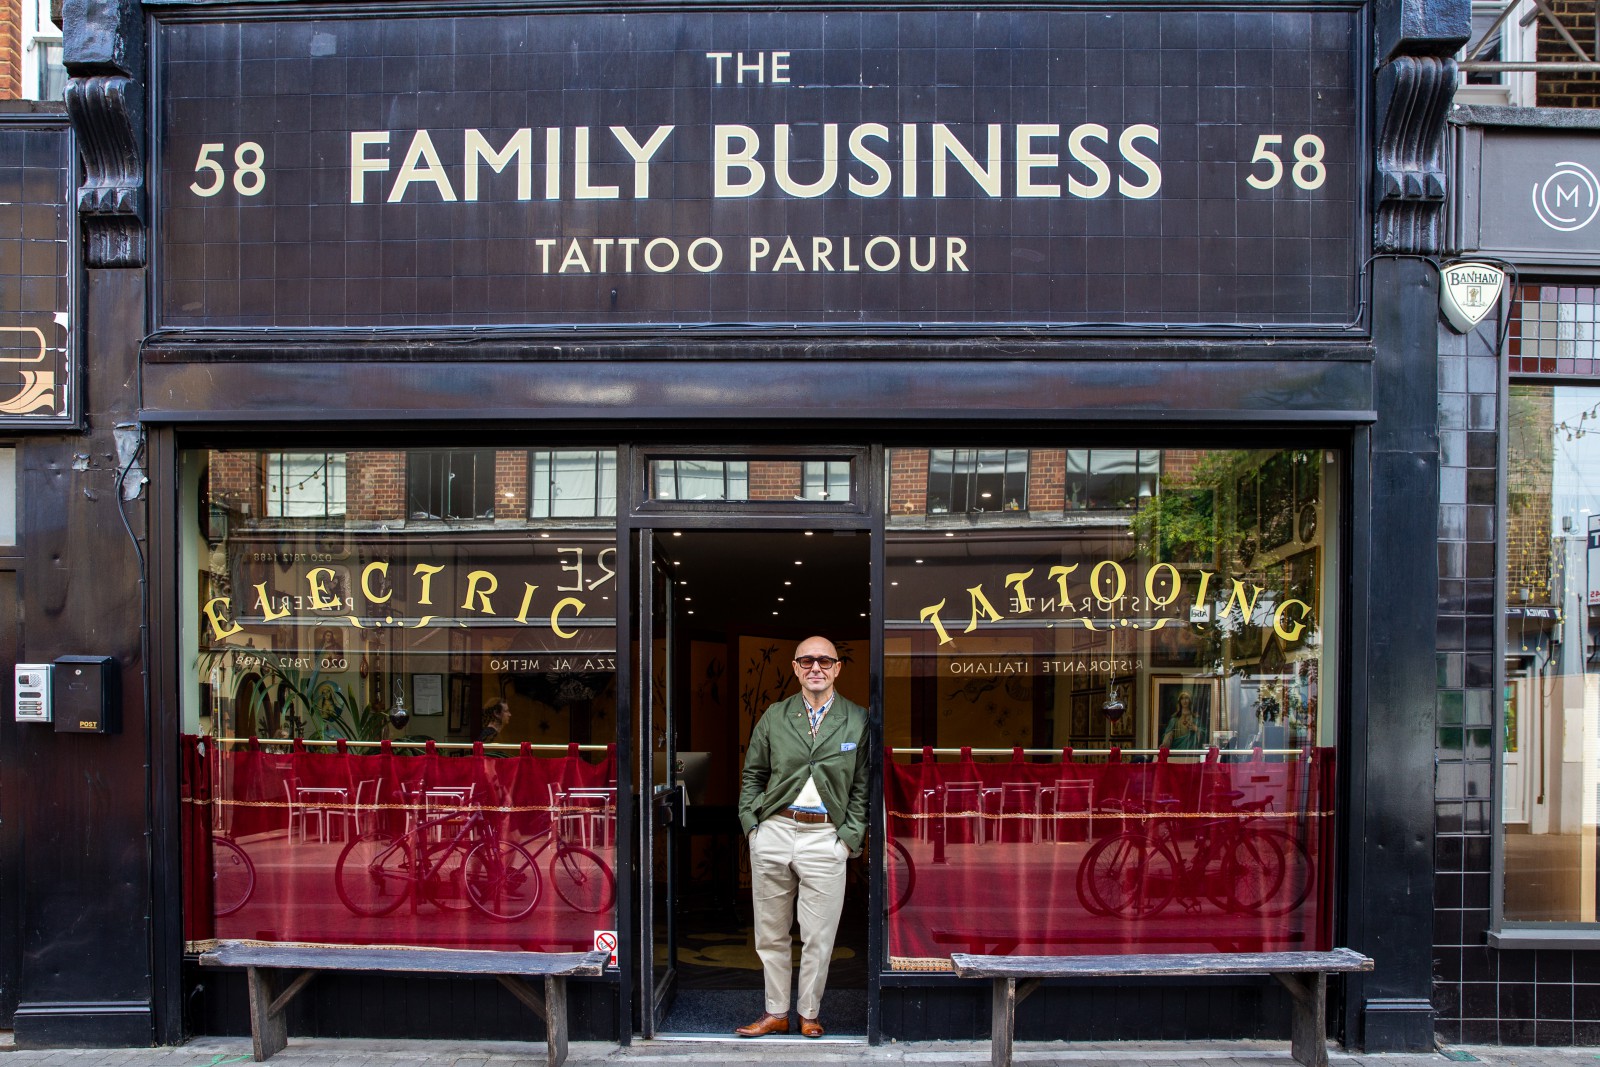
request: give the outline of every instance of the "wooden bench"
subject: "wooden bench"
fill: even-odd
[[[262,1062],[287,1046],[286,1005],[321,971],[410,972],[494,977],[546,1023],[548,1067],[560,1067],[567,1057],[567,977],[602,975],[608,956],[607,952],[553,953],[437,949],[275,945],[225,940],[199,957],[202,967],[246,967],[254,1059]],[[543,977],[545,995],[541,998],[525,979]]]
[[[1083,956],[1007,956],[952,954],[953,971],[962,978],[992,979],[991,1062],[994,1067],[1011,1067],[1016,1007],[1046,978],[1244,975],[1269,974],[1283,984],[1293,996],[1292,1057],[1306,1067],[1327,1067],[1325,999],[1327,973],[1372,971],[1372,959],[1346,948],[1322,952],[1187,954],[1143,954]]]

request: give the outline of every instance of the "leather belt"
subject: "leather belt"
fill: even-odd
[[[786,809],[776,813],[784,817],[803,824],[825,824],[830,822],[828,813],[803,811],[792,809]]]

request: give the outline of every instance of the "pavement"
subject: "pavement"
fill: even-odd
[[[750,1041],[720,1039],[639,1041],[625,1048],[606,1042],[574,1042],[566,1062],[574,1067],[770,1067],[794,1064],[821,1064],[836,1067],[955,1067],[990,1063],[987,1042],[926,1042],[886,1043],[877,1047],[846,1040],[768,1039]],[[271,1059],[277,1067],[542,1067],[547,1063],[543,1043],[371,1040],[291,1038],[287,1048]],[[1013,1061],[1020,1065],[1058,1064],[1085,1067],[1296,1067],[1284,1042],[1203,1042],[1079,1043],[1018,1043]],[[173,1048],[19,1050],[0,1040],[0,1067],[225,1067],[252,1062],[249,1038],[203,1037]],[[1453,1046],[1423,1054],[1356,1054],[1330,1049],[1330,1067],[1444,1067],[1452,1062],[1480,1063],[1490,1067],[1598,1067],[1600,1047],[1543,1048],[1508,1046]]]

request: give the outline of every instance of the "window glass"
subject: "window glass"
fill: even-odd
[[[17,529],[18,507],[16,472],[16,452],[14,448],[0,448],[0,545],[15,545],[17,541]]]
[[[409,518],[415,520],[493,519],[495,515],[495,453],[491,450],[439,450],[408,453],[407,497]]]
[[[1593,432],[1600,414],[1600,389],[1558,385],[1513,385],[1510,390],[1507,429],[1505,684],[1502,706],[1502,812],[1505,880],[1503,918],[1511,922],[1595,922],[1600,868],[1595,797],[1600,796],[1599,668],[1600,602],[1600,437]]]
[[[616,456],[613,450],[557,450],[553,451],[536,451],[531,454],[530,516],[537,519],[614,517],[616,512]]]
[[[345,506],[345,456],[340,453],[267,453],[263,455],[264,472],[265,516],[277,517],[329,518],[343,515]]]
[[[654,501],[713,503],[776,503],[809,502],[848,505],[854,502],[853,463],[848,459],[807,459],[781,456],[733,458],[682,456],[651,459],[648,465],[647,499]]]
[[[341,453],[215,450],[184,453],[183,599],[196,607],[183,624],[190,673],[183,694],[185,790],[210,804],[185,804],[187,937],[566,950],[590,947],[595,928],[615,928],[615,772],[608,745],[615,734],[615,532],[611,527],[561,528],[508,517],[491,525],[443,527],[433,519],[491,515],[494,498],[514,502],[503,513],[517,515],[542,455],[547,486],[568,487],[591,518],[606,484],[597,452],[363,450]]]
[[[1339,456],[1321,450],[907,449],[888,452],[885,695],[888,963],[895,970],[946,969],[949,953],[1091,954],[1115,951],[1259,951],[1330,948],[1337,695],[1334,683],[1335,545]],[[970,488],[1026,470],[1025,514],[1003,509],[969,528],[953,528],[934,507],[935,498],[959,505],[963,470]]]

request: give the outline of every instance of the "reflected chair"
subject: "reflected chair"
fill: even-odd
[[[1040,811],[1041,785],[1036,782],[1008,782],[1001,784],[999,796],[1000,811],[999,831],[995,836],[1002,841],[1007,840],[1006,825],[1013,822],[1018,824],[1017,832],[1009,836],[1015,841],[1032,843],[1035,839],[1035,829]],[[1015,815],[1025,815],[1025,819],[1007,818]]]
[[[971,842],[977,844],[984,840],[982,809],[982,784],[977,781],[947,782],[943,788],[942,815],[945,821],[947,843],[953,843],[949,830],[953,820],[963,820],[971,830]]]
[[[355,833],[359,836],[371,833],[376,829],[377,817],[377,804],[381,791],[382,778],[359,780],[356,788],[353,814],[355,825]]]
[[[1083,813],[1085,817],[1080,819],[1053,818],[1053,833],[1050,838],[1058,843],[1087,841],[1092,837],[1093,825],[1093,781],[1084,780],[1057,779],[1049,790],[1052,802],[1052,813],[1058,816],[1069,813]]]
[[[306,825],[308,821],[316,820],[319,840],[326,841],[327,826],[324,808],[305,805],[299,798],[299,786],[292,780],[285,780],[284,785],[288,809],[288,819],[287,830],[290,841],[295,840],[298,831],[298,841],[305,841],[307,834]]]

